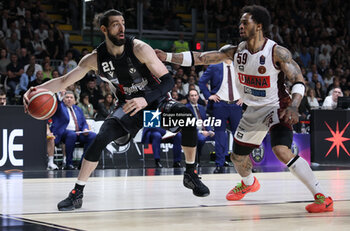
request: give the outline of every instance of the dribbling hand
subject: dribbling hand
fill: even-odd
[[[23,102],[24,108],[24,112],[27,113],[28,109],[28,105],[29,101],[28,96],[32,91],[36,91],[38,89],[35,87],[31,87],[31,88],[26,91],[26,92],[23,96]]]
[[[146,99],[142,97],[137,97],[130,100],[126,100],[126,104],[123,107],[123,111],[127,114],[131,112],[130,116],[133,116],[138,112],[144,108],[148,105]]]

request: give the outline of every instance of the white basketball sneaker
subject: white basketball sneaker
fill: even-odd
[[[57,165],[52,162],[50,163],[49,161],[48,165],[47,170],[58,170],[59,169]]]

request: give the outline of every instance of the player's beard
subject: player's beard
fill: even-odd
[[[245,31],[245,35],[242,37],[241,35],[241,40],[244,41],[250,40],[250,39],[254,38],[254,37],[257,32],[255,32],[255,27],[253,28],[249,31]]]
[[[125,38],[123,39],[118,39],[115,35],[115,37],[107,31],[107,35],[110,41],[116,46],[121,46],[125,44]]]

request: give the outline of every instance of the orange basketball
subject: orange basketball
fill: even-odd
[[[40,120],[44,120],[48,119],[53,116],[57,109],[57,99],[54,94],[54,93],[45,89],[38,89],[36,90],[31,92],[28,96],[28,111],[31,116],[36,119]]]

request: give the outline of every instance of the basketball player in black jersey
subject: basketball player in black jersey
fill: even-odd
[[[93,52],[83,57],[78,66],[70,72],[63,76],[36,87],[36,89],[47,89],[55,93],[60,91],[83,78],[88,71],[94,70],[111,86],[119,100],[116,109],[104,122],[96,138],[86,152],[77,181],[74,188],[66,199],[58,203],[58,209],[62,211],[76,209],[82,207],[83,190],[88,178],[97,166],[102,151],[112,140],[122,145],[128,142],[143,126],[143,109],[152,110],[159,109],[163,112],[186,114],[191,114],[190,110],[184,105],[173,101],[167,98],[168,92],[172,89],[174,82],[172,77],[164,65],[157,57],[153,49],[144,42],[125,35],[125,23],[121,12],[112,9],[105,12],[99,19],[100,28],[105,37],[105,41],[98,46]],[[186,169],[183,182],[184,186],[193,190],[193,194],[201,197],[209,195],[209,190],[200,180],[195,170],[195,158],[197,138],[196,127],[183,127],[181,131],[182,135],[182,146],[186,159]],[[28,95],[32,88],[24,95],[24,104],[27,108]]]

